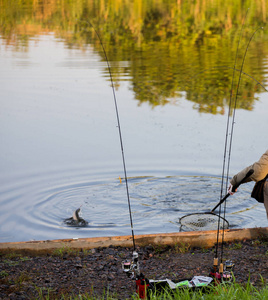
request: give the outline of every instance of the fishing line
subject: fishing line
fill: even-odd
[[[233,67],[225,66],[217,66],[213,67],[205,69],[191,77],[189,77],[191,78],[186,80],[189,81],[199,76],[208,71],[215,69],[215,70],[220,69],[231,69],[231,70],[240,72],[241,70]],[[243,71],[242,70],[242,74],[245,75],[256,82],[258,84],[256,85],[260,85],[267,93],[268,91],[262,83],[252,76]]]
[[[128,204],[129,213],[130,217],[130,220],[132,235],[133,246],[134,250],[136,249],[135,244],[135,240],[133,224],[131,208],[129,192],[127,174],[125,160],[124,152],[122,135],[120,123],[119,114],[116,96],[114,84],[113,80],[110,66],[109,62],[104,45],[103,46],[102,40],[98,32],[97,31],[89,21],[84,20],[84,22],[85,22],[92,27],[98,38],[104,54],[107,65],[109,71],[109,75],[111,83],[115,108],[117,121],[117,124],[119,135],[121,150],[123,165],[125,180],[126,189]]]
[[[234,108],[233,113],[231,130],[229,147],[228,162],[227,166],[226,185],[226,189],[227,189],[229,173],[230,166],[230,162],[232,146],[233,135],[235,120],[236,108],[237,104],[237,100],[240,86],[241,80],[242,71],[244,66],[245,59],[249,48],[249,46],[256,32],[260,29],[262,29],[262,27],[260,27],[256,29],[251,36],[247,45],[246,51],[245,51],[242,62],[239,76],[237,88],[235,97]],[[223,228],[222,241],[221,260],[222,262],[223,252],[224,232],[224,229]],[[225,201],[224,208],[224,217],[225,219],[226,209],[226,203]],[[232,90],[231,93],[232,95]]]
[[[236,109],[236,106],[240,83],[242,75],[243,74],[248,76],[262,86],[266,90],[264,86],[261,83],[251,76],[243,72],[243,67],[246,54],[249,47],[249,44],[253,37],[254,33],[251,38],[245,51],[243,63],[238,71],[236,67],[237,63],[239,47],[245,22],[246,16],[245,18],[241,30],[236,51],[234,67],[227,67],[233,70],[232,82],[231,83],[229,106],[228,117],[226,129],[226,134],[224,152],[223,169],[222,173],[221,194],[221,199],[219,203],[210,211],[206,212],[188,214],[181,217],[179,220],[180,226],[181,224],[180,230],[187,229],[196,230],[200,230],[200,228],[207,228],[211,225],[215,231],[217,229],[216,252],[216,258],[218,257],[219,235],[220,229],[223,229],[223,241],[224,239],[224,229],[228,229],[229,225],[228,221],[225,219],[226,207],[226,200],[230,194],[228,193],[222,198],[225,173],[226,163],[229,131],[231,112],[233,95],[235,78],[235,72],[239,71],[239,83],[237,86],[236,94],[236,98],[234,110]],[[228,165],[228,171],[226,179],[226,183],[227,185],[229,174],[230,160],[230,156],[229,154]],[[224,217],[221,216],[222,212],[221,205],[225,201]],[[247,174],[246,178],[245,178],[234,188],[237,189],[240,184],[243,183],[245,179],[253,174]],[[219,206],[219,213],[217,216],[214,212]],[[234,118],[233,120],[232,131],[231,135],[233,136]],[[213,67],[216,68],[227,68],[224,66],[222,67]],[[229,152],[231,152],[231,148],[229,148]],[[232,116],[235,117],[235,114]],[[199,72],[201,73],[205,71]],[[232,138],[231,143],[232,145]]]
[[[226,185],[226,189],[227,189],[228,179],[230,163],[231,151],[232,145],[233,133],[235,121],[235,117],[237,101],[239,89],[240,88],[241,76],[244,65],[245,60],[249,46],[255,34],[259,29],[263,29],[263,27],[258,27],[253,33],[247,45],[246,51],[245,51],[241,67],[238,83],[236,93],[235,101],[234,106],[234,110],[233,114],[231,131],[229,149],[228,165],[227,170]]]
[[[223,164],[222,171],[221,186],[220,199],[222,199],[223,193],[224,178],[226,161],[227,148],[228,140],[229,129],[230,119],[230,115],[232,103],[233,89],[235,73],[236,66],[239,48],[242,34],[249,8],[247,11],[240,31],[238,43],[237,45],[235,58],[233,72],[231,86],[230,95],[229,100],[228,113],[226,128],[225,142],[224,147]],[[219,211],[218,225],[217,234],[216,251],[215,255],[216,259],[218,256],[219,236],[220,225],[221,217],[220,219],[221,213],[221,206],[220,204]],[[240,76],[241,74],[241,69],[240,71]]]

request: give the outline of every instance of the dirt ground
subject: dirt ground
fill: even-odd
[[[101,296],[105,293],[117,295],[118,299],[129,299],[135,291],[135,281],[127,277],[123,270],[121,265],[124,260],[132,257],[132,249],[117,247],[101,248],[85,251],[77,251],[65,249],[58,250],[51,254],[39,255],[26,254],[20,255],[12,253],[0,255],[0,299],[41,299],[49,295],[49,299],[57,299],[62,295],[69,296],[76,296],[83,294]],[[216,255],[215,247],[211,249],[189,248],[185,245],[167,246],[149,246],[137,248],[141,272],[149,279],[170,279],[176,283],[183,278],[190,278],[196,275],[208,276],[213,264],[213,260]],[[217,252],[218,261],[232,260],[235,264],[234,273],[236,282],[245,283],[250,279],[251,283],[256,286],[261,285],[263,281],[268,283],[268,237],[256,240],[246,240],[242,242],[236,242],[224,245],[222,254],[220,246]]]

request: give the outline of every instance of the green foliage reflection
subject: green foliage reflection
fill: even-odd
[[[184,94],[187,99],[194,102],[194,107],[201,112],[214,113],[224,113],[226,105],[229,99],[236,49],[242,24],[246,13],[249,7],[236,68],[240,68],[248,40],[255,29],[264,25],[264,30],[259,30],[250,45],[245,63],[244,72],[251,75],[262,84],[266,84],[265,79],[267,64],[264,59],[268,53],[268,31],[265,26],[267,22],[268,0],[195,0],[191,1],[175,0],[54,0],[16,0],[10,1],[0,0],[0,34],[7,44],[13,45],[19,50],[27,51],[28,41],[33,36],[50,32],[54,32],[56,36],[64,40],[67,46],[84,48],[88,44],[92,44],[104,61],[104,56],[96,35],[87,21],[91,22],[100,35],[105,46],[112,69],[112,73],[118,87],[123,80],[130,80],[136,98],[140,104],[146,102],[153,106],[169,104]],[[248,76],[243,75],[241,87],[237,103],[237,108],[252,110],[258,94],[265,90]],[[237,83],[239,72],[236,71],[235,82]]]

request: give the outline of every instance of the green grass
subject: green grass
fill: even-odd
[[[255,287],[249,282],[245,284],[239,284],[235,282],[231,283],[223,283],[216,286],[208,288],[206,292],[198,291],[193,291],[190,289],[179,289],[170,294],[170,291],[165,291],[160,294],[150,294],[150,300],[172,300],[170,299],[178,300],[259,300],[263,300],[268,299],[268,285],[262,281],[262,286],[257,288]],[[118,300],[122,298],[104,292],[102,296],[94,296],[87,294],[81,294],[74,296],[63,296],[57,299],[81,300],[79,299],[88,300]],[[51,295],[47,292],[45,297],[42,293],[42,289],[39,292],[39,299],[44,299],[49,300]],[[134,300],[138,300],[140,298],[134,293],[130,299]]]
[[[1,271],[0,272],[0,279],[3,278],[5,278],[9,276],[9,273],[7,271],[3,270]]]
[[[268,299],[268,286],[264,286],[261,288],[255,288],[249,283],[244,286],[236,283],[230,284],[221,284],[208,290],[206,293],[202,292],[201,290],[194,292],[188,289],[180,290],[175,291],[173,296],[168,291],[160,295],[152,295],[151,299],[158,300],[169,300],[173,299],[180,300],[214,300],[225,299],[232,300],[264,299]]]
[[[75,256],[82,254],[85,256],[88,255],[90,255],[92,250],[84,249],[83,249],[81,253],[80,249],[74,249],[65,245],[62,245],[62,247],[55,249],[54,250],[52,253],[53,256],[56,256],[63,257],[64,255]]]
[[[234,243],[231,248],[231,249],[236,250],[237,250],[241,249],[243,245],[239,242],[240,243]]]
[[[64,245],[60,248],[55,249],[52,253],[53,256],[57,256],[62,257],[65,255],[75,256],[79,254],[79,250],[70,248],[70,247]],[[82,252],[85,253],[87,252]]]
[[[7,260],[2,261],[9,266],[12,267],[10,266],[14,266],[19,265],[19,262],[17,261]]]
[[[184,253],[188,252],[190,248],[190,244],[186,243],[181,243],[177,244],[176,242],[175,247],[176,254],[177,253]]]

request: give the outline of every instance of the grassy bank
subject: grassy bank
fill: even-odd
[[[242,285],[237,283],[227,284],[221,284],[215,287],[211,288],[208,292],[204,293],[201,291],[192,292],[188,289],[182,290],[178,290],[172,295],[168,292],[163,294],[159,296],[153,296],[152,299],[167,299],[165,300],[172,299],[192,300],[199,299],[209,300],[222,299],[237,299],[241,300],[246,299],[268,299],[268,285],[263,284],[263,286],[259,288],[255,288],[249,281],[246,285]]]
[[[95,299],[105,299],[109,300],[124,299],[138,299],[135,293],[135,281],[128,278],[122,268],[122,261],[129,259],[131,254],[129,248],[111,246],[106,248],[96,248],[89,251],[85,249],[75,250],[64,247],[56,250],[52,253],[32,254],[0,253],[0,299]],[[223,261],[230,260],[235,263],[234,272],[235,282],[228,284],[224,284],[213,287],[202,294],[200,291],[194,292],[187,290],[179,290],[172,294],[152,295],[151,299],[268,299],[268,266],[267,237],[255,240],[246,240],[225,244],[223,248],[224,252]],[[191,248],[184,244],[172,246],[146,246],[139,249],[139,260],[141,272],[149,279],[159,280],[167,278],[174,282],[178,282],[185,278],[193,278],[193,276],[208,276],[215,256],[215,249]]]
[[[180,300],[201,300],[234,299],[244,300],[253,299],[268,299],[268,285],[262,280],[262,286],[257,288],[255,287],[248,281],[248,283],[243,285],[235,282],[231,283],[225,283],[209,288],[205,293],[200,290],[194,292],[189,289],[179,289],[171,293],[167,291],[159,295],[153,294],[150,295],[150,299],[155,300],[161,299],[162,300],[169,300],[173,299]],[[79,299],[90,300],[114,300],[121,299],[114,295],[104,294],[101,297],[91,296],[88,294],[80,294],[78,295],[65,297],[64,294],[61,299],[70,299],[75,300]],[[56,299],[49,296],[49,291],[46,291],[46,295],[42,295],[42,290],[40,290],[39,295],[41,299]],[[140,298],[134,293],[131,299],[136,300]]]
[[[222,284],[215,287],[212,287],[209,291],[205,293],[201,291],[197,291],[193,292],[188,289],[182,289],[178,290],[173,293],[165,292],[160,295],[151,295],[150,299],[156,299],[167,300],[171,299],[184,300],[194,300],[200,299],[204,300],[227,299],[237,299],[241,300],[252,299],[268,299],[268,285],[263,282],[263,286],[259,288],[255,288],[249,281],[246,285],[242,285],[237,283],[227,284]],[[73,298],[67,298],[70,299],[86,299],[91,300],[104,299],[111,300],[120,299],[115,296],[105,295],[101,298],[91,297],[88,295],[79,295]],[[131,299],[140,299],[135,293]]]

